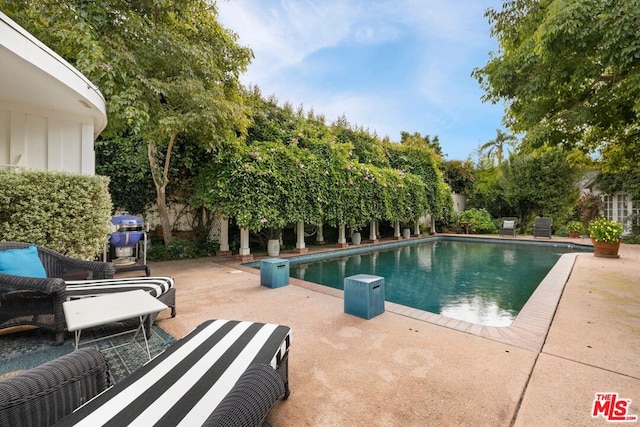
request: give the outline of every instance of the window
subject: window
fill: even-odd
[[[626,193],[617,193],[613,195],[605,195],[602,197],[603,203],[604,214],[607,219],[615,220],[623,224],[625,234],[631,233],[633,225],[640,225],[640,206],[634,207],[632,202]]]

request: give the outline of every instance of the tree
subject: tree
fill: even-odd
[[[213,150],[233,141],[246,130],[248,122],[243,106],[239,76],[249,64],[252,54],[250,50],[239,46],[235,35],[221,26],[216,19],[217,9],[203,0],[157,0],[135,1],[104,0],[99,2],[79,2],[71,0],[41,1],[5,1],[0,5],[11,17],[70,62],[100,87],[107,100],[109,124],[102,136],[110,138],[130,135],[146,143],[148,161],[156,192],[156,201],[166,244],[171,242],[171,225],[168,217],[166,193],[170,180],[170,167],[173,148],[181,139]]]
[[[437,135],[432,139],[429,134],[422,136],[419,132],[415,132],[412,134],[403,130],[401,133],[401,139],[400,143],[408,146],[427,147],[431,148],[432,151],[441,158],[446,156],[443,152]]]
[[[507,204],[503,197],[503,191],[499,179],[500,171],[498,167],[493,165],[490,161],[485,159],[479,162],[475,169],[473,186],[467,195],[467,209],[475,208],[478,209],[485,209],[495,218],[512,215],[511,209]]]
[[[279,107],[277,98],[273,95],[265,98],[258,87],[254,86],[249,91],[247,98],[247,103],[250,113],[251,122],[248,128],[245,140],[248,144],[256,141],[289,143],[295,139],[297,135],[297,121],[294,115],[293,109],[287,104],[289,108]]]
[[[114,140],[107,140],[103,139],[96,142],[95,146],[96,158],[96,174],[110,177],[109,184],[109,189],[115,209],[123,209],[134,215],[142,214],[155,199],[155,189],[150,174],[146,151],[142,143],[132,138],[118,138]]]
[[[363,128],[354,126],[349,123],[345,116],[340,116],[331,126],[332,131],[335,135],[336,142],[351,144],[353,156],[360,163],[375,165],[381,167],[388,167],[389,164],[379,139]]]
[[[489,159],[496,158],[498,166],[501,165],[504,158],[504,154],[505,150],[510,151],[505,147],[510,146],[515,147],[518,141],[516,137],[507,133],[497,128],[496,133],[496,137],[480,146],[479,150],[480,154],[485,153]]]
[[[620,191],[623,191],[629,194],[635,205],[635,201],[640,201],[640,172],[628,170],[615,173],[604,173],[599,175],[596,179],[597,187],[602,191],[609,194],[613,194]]]
[[[449,161],[444,161],[443,166],[443,180],[450,186],[452,191],[462,194],[467,194],[472,190],[475,179],[475,169],[473,163],[469,160],[462,161],[460,160],[453,160]]]
[[[484,101],[506,103],[506,123],[513,132],[526,134],[523,140],[523,146],[534,148],[548,145],[569,149],[576,147],[585,152],[602,154],[604,170],[637,169],[640,159],[640,40],[637,36],[640,26],[640,0],[598,0],[509,0],[504,2],[502,10],[489,9],[486,14],[492,27],[491,34],[497,38],[500,47],[485,66],[474,70],[473,74],[485,91]]]
[[[561,151],[556,149],[547,151],[538,155],[530,154],[513,156],[509,161],[503,164],[503,173],[500,180],[503,197],[512,209],[512,213],[519,218],[519,223],[523,232],[532,224],[536,216],[540,215],[552,217],[556,223],[562,223],[570,216],[580,197],[580,190],[579,181],[582,175],[582,170],[567,159],[566,155]]]
[[[424,181],[428,207],[428,211],[420,214],[431,213],[435,219],[447,221],[453,212],[453,203],[451,195],[451,188],[444,182],[441,167],[443,161],[441,155],[435,151],[431,143],[427,141],[429,137],[421,138],[406,138],[402,144],[392,143],[386,143],[385,146],[391,167],[401,171],[419,176]]]

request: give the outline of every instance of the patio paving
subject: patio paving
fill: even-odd
[[[395,426],[456,425],[491,426],[568,425],[606,425],[602,417],[592,418],[591,414],[595,393],[617,392],[620,398],[631,399],[628,414],[640,416],[640,246],[621,245],[619,259],[596,258],[591,254],[578,254],[547,336],[540,348],[516,341],[509,343],[476,334],[473,327],[464,332],[408,311],[403,314],[389,310],[369,320],[345,314],[340,291],[323,292],[292,279],[289,286],[273,289],[260,286],[259,272],[242,267],[234,258],[212,258],[151,263],[152,275],[171,275],[176,279],[178,315],[173,319],[162,313],[158,325],[178,339],[206,319],[225,318],[286,324],[293,329],[290,365],[291,396],[273,409],[268,420],[275,426]]]

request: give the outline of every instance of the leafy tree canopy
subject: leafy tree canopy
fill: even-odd
[[[467,160],[463,161],[459,160],[452,160],[450,161],[445,161],[443,165],[443,176],[444,180],[451,188],[455,193],[467,194],[472,190],[475,180],[475,169],[471,160]]]
[[[498,39],[499,51],[492,54],[487,65],[472,72],[486,92],[484,99],[496,103],[504,100],[506,107],[506,122],[512,131],[526,134],[523,141],[524,146],[533,148],[548,145],[570,149],[576,146],[585,152],[602,154],[604,169],[636,168],[640,161],[640,39],[637,35],[640,30],[640,0],[506,0],[501,10],[489,9],[486,14],[492,27],[491,33]]]
[[[384,152],[382,145],[377,137],[361,127],[352,126],[348,121],[345,116],[341,116],[333,123],[331,127],[337,142],[348,143],[352,145],[352,153],[357,161],[361,163],[375,165],[381,167],[390,167]]]
[[[628,193],[634,201],[640,201],[640,174],[631,170],[623,171],[617,173],[606,173],[600,174],[597,178],[597,185],[600,190],[606,193],[611,194],[621,191]]]
[[[512,210],[512,214],[520,219],[520,225],[523,230],[530,226],[537,215],[553,217],[555,223],[562,223],[570,216],[580,197],[579,181],[582,176],[583,170],[568,160],[566,154],[556,148],[537,155],[531,154],[512,156],[508,162],[503,163],[503,173],[500,178],[500,185],[502,189],[502,195]]]
[[[390,167],[421,177],[426,186],[426,195],[429,206],[428,212],[440,220],[448,220],[453,212],[453,202],[451,196],[451,188],[445,182],[440,167],[443,161],[441,155],[437,152],[439,144],[432,145],[427,138],[407,138],[402,144],[390,143],[384,143],[388,155]]]
[[[109,123],[102,136],[106,138],[133,136],[148,146],[148,160],[157,195],[156,200],[167,243],[172,235],[166,207],[166,188],[169,183],[170,160],[174,144],[180,141],[179,135],[185,135],[190,143],[213,149],[234,140],[247,129],[248,119],[244,108],[239,76],[246,68],[252,56],[251,50],[237,45],[237,36],[218,24],[216,7],[203,0],[107,0],[95,1],[55,0],[0,0],[0,8],[17,22],[70,62],[100,87],[107,100]]]
[[[443,152],[440,144],[438,136],[433,137],[432,139],[430,135],[422,136],[419,132],[415,132],[412,134],[402,130],[400,143],[408,146],[427,147],[431,149],[435,154],[441,158],[446,156]]]

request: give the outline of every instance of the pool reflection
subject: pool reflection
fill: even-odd
[[[308,281],[343,290],[344,278],[357,274],[371,274],[385,277],[386,300],[438,314],[483,325],[504,326],[511,324],[537,286],[562,254],[574,251],[568,248],[518,244],[450,241],[437,241],[417,245],[297,265],[291,264],[291,276]]]

